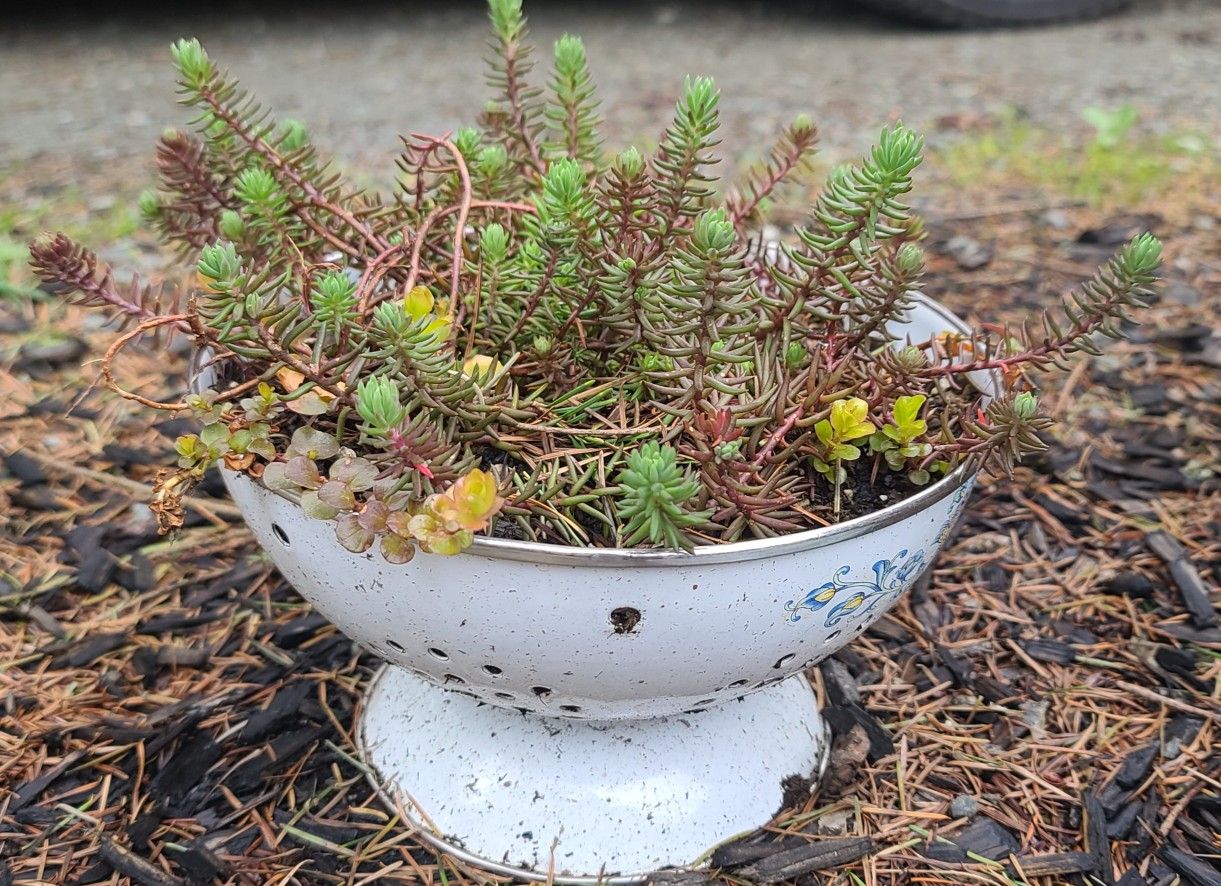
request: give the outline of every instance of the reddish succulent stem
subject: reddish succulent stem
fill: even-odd
[[[540,177],[545,173],[545,167],[539,150],[527,127],[525,107],[521,95],[521,84],[519,80],[517,66],[517,45],[505,46],[505,93],[510,109],[510,124],[517,135],[526,151],[529,164]]]
[[[200,157],[189,154],[182,149],[185,146],[195,149],[201,155],[202,149],[199,142],[183,133],[181,137],[169,138],[162,138],[158,146],[161,153],[173,157],[181,169],[187,171],[197,186],[206,193],[222,208],[231,208],[234,202],[220,189],[199,161]],[[161,162],[157,165],[165,168],[168,164]]]
[[[377,273],[383,264],[396,254],[404,249],[405,242],[390,246],[377,255],[367,264],[358,281],[356,289],[359,298],[358,311],[362,317],[366,314],[372,294],[374,288],[386,271]]]
[[[553,254],[549,261],[539,285],[529,299],[520,316],[506,335],[504,340],[511,341],[521,330],[529,318],[537,308],[551,281],[556,265],[556,258]]]
[[[1095,318],[1084,324],[1076,323],[1068,334],[1053,340],[1048,340],[1037,346],[1021,353],[1003,357],[981,359],[965,363],[961,362],[951,362],[925,368],[918,373],[924,377],[935,377],[995,369],[1007,370],[1013,366],[1048,357],[1063,352],[1077,340],[1092,333],[1101,326],[1103,318]]]
[[[327,381],[315,368],[283,348],[261,324],[255,327],[259,338],[261,342],[273,358],[311,381],[337,398],[342,399],[346,396],[345,392]]]
[[[754,459],[755,465],[761,467],[772,453],[778,444],[796,424],[797,420],[802,416],[803,412],[799,405],[769,437],[765,445],[757,454]]]
[[[164,402],[152,400],[135,393],[127,391],[119,386],[114,379],[111,366],[114,359],[122,349],[133,340],[148,331],[166,325],[188,323],[192,314],[177,314],[173,315],[156,316],[144,321],[115,340],[105,353],[101,366],[102,375],[108,387],[123,398],[134,401],[151,408],[170,411],[186,408],[186,402]]]
[[[800,154],[786,154],[778,165],[769,167],[767,177],[759,188],[751,187],[751,197],[743,199],[734,194],[727,202],[730,220],[736,225],[743,219],[752,215],[762,201],[769,196],[787,175],[795,168],[801,159]]]
[[[465,229],[472,201],[472,187],[468,169],[461,153],[452,142],[445,138],[431,140],[446,148],[455,160],[461,187],[461,196],[458,208],[458,217],[455,224],[451,270],[449,317],[452,322],[459,293],[463,252],[462,247]]]
[[[578,322],[579,315],[591,303],[598,293],[596,286],[591,286],[585,296],[573,308],[559,329],[555,336],[557,340],[563,339],[573,324]],[[584,334],[582,329],[580,338],[584,339]]]
[[[301,175],[288,163],[262,138],[248,132],[241,119],[232,113],[228,107],[218,100],[213,91],[205,86],[199,90],[199,94],[216,116],[221,120],[253,150],[264,158],[282,176],[286,179],[305,196],[309,204],[340,219],[380,251],[391,245],[352,213],[328,199],[309,181]]]
[[[428,231],[440,218],[462,210],[462,205],[451,205],[436,208],[428,215],[417,230],[412,246],[408,277],[402,288],[404,292],[409,292],[415,285],[419,276],[421,255]],[[535,207],[527,204],[499,201],[470,200],[468,208],[491,209],[503,209],[509,211],[528,212],[532,213],[536,211]],[[454,261],[455,279],[451,280],[451,293],[457,293],[457,274],[460,269],[460,262]],[[372,307],[375,302],[369,302],[365,308]],[[461,226],[457,236],[461,235]]]
[[[418,210],[424,202],[425,190],[425,181],[424,172],[428,164],[430,155],[434,153],[439,145],[434,141],[421,149],[416,162],[414,203]],[[409,153],[417,150],[417,146],[413,145],[405,139],[402,139]]]

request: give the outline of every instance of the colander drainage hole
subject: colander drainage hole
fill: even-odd
[[[514,697],[514,695],[510,693],[501,691],[494,692],[495,697],[506,700],[512,700]]]
[[[773,665],[774,670],[782,668],[792,661],[795,655],[791,653],[783,656]]]
[[[481,668],[484,672],[492,676],[498,676],[502,674],[502,669],[494,665],[485,665]]]
[[[273,523],[271,527],[274,535],[285,547],[291,547],[290,542],[286,532],[278,523]]]
[[[560,710],[567,713],[580,713],[581,711],[580,706],[576,705],[567,704],[560,706]]]
[[[436,658],[443,661],[448,660],[449,656],[442,650],[434,647],[428,649],[428,652]]]
[[[405,648],[398,642],[392,639],[387,639],[386,644],[392,651],[399,653],[405,653]]]
[[[533,694],[540,699],[544,699],[550,695],[552,691],[548,687],[536,686],[532,688]]]
[[[457,675],[448,673],[444,675],[444,682],[448,684],[457,684],[461,685],[466,683],[465,679]]]
[[[610,620],[615,634],[623,634],[632,633],[641,620],[641,614],[639,610],[633,607],[620,607],[613,610],[610,614]]]

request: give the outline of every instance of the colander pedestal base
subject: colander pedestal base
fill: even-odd
[[[826,733],[810,686],[800,674],[701,713],[646,720],[591,721],[543,717],[488,705],[430,683],[402,669],[386,665],[369,690],[358,729],[364,759],[377,771],[382,799],[402,811],[434,846],[468,864],[517,878],[572,883],[636,882],[657,868],[696,865],[714,845],[766,823],[783,807],[785,789],[820,775],[827,746]]]

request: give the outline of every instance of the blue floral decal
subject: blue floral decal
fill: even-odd
[[[873,611],[883,599],[893,600],[921,573],[927,562],[923,551],[916,551],[909,558],[907,549],[902,549],[893,558],[876,561],[872,566],[873,580],[847,580],[852,567],[844,565],[838,569],[830,581],[812,590],[799,602],[790,599],[784,606],[789,615],[788,622],[794,623],[802,619],[801,609],[818,612],[829,607],[824,620],[825,627],[833,627],[848,617],[863,618]],[[844,592],[849,592],[846,598],[842,596]]]
[[[936,543],[938,547],[942,546],[948,538],[966,504],[967,499],[974,483],[968,482],[959,488],[952,499],[948,515],[936,539]]]

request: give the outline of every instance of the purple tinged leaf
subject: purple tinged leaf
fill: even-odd
[[[400,535],[394,534],[387,534],[382,537],[380,543],[380,550],[383,557],[392,564],[402,564],[410,561],[415,553],[415,548],[411,540]]]
[[[305,455],[296,455],[287,462],[285,472],[285,477],[297,486],[304,489],[317,489],[324,483],[324,479],[315,463]]]
[[[377,480],[372,487],[372,495],[382,501],[393,511],[404,510],[410,500],[410,494],[406,491],[393,491],[399,481],[398,477],[389,476]]]
[[[375,534],[380,534],[386,531],[387,521],[390,511],[386,504],[378,500],[369,500],[358,516],[358,520],[363,528]]]
[[[352,490],[342,482],[337,480],[329,480],[320,487],[317,492],[318,499],[325,504],[340,511],[350,511],[354,509],[356,504],[355,496]]]
[[[366,491],[372,488],[377,478],[378,471],[374,465],[366,459],[358,457],[346,456],[333,464],[330,470],[331,481],[338,481],[354,492]]]
[[[308,491],[301,494],[300,502],[301,509],[306,515],[317,519],[328,520],[335,518],[338,513],[336,509],[320,501],[317,492]]]
[[[396,511],[389,514],[386,521],[387,531],[396,535],[406,538],[411,538],[412,534],[410,528],[411,515],[404,511]]]
[[[263,486],[274,491],[284,491],[296,489],[297,485],[287,476],[287,464],[283,462],[271,462],[265,467],[262,477]]]
[[[339,516],[336,520],[336,536],[341,545],[346,549],[354,553],[362,553],[366,551],[372,546],[375,536],[361,526],[355,514],[347,513]]]
[[[311,427],[300,427],[294,432],[287,450],[288,457],[304,455],[314,459],[325,459],[334,457],[339,451],[339,446],[335,438],[331,435]]]

